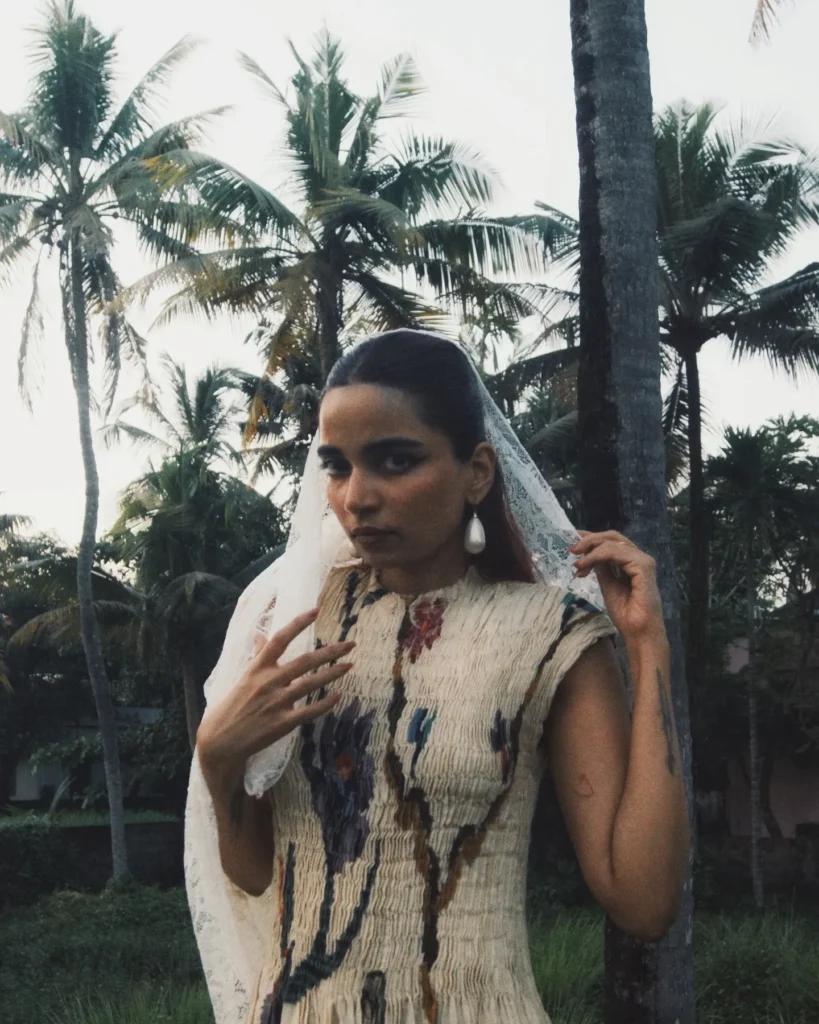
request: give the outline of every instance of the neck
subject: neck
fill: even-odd
[[[402,565],[376,568],[379,582],[388,590],[401,595],[412,596],[445,587],[455,583],[464,577],[472,561],[461,543],[440,550],[426,560]]]

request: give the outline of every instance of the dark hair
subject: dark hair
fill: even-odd
[[[433,334],[402,328],[375,336],[360,343],[345,353],[331,369],[324,391],[353,384],[374,384],[394,388],[411,396],[419,417],[428,427],[441,431],[449,438],[455,457],[463,463],[470,458],[478,444],[486,440],[482,403],[474,372],[465,353],[455,344]],[[478,509],[486,534],[486,548],[474,558],[474,564],[483,577],[494,582],[505,580],[535,582],[533,562],[518,527],[508,509],[502,473],[498,464],[493,485]],[[472,512],[467,506],[464,512],[464,526]]]

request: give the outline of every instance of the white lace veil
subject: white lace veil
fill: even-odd
[[[276,912],[270,888],[260,897],[251,897],[234,885],[222,870],[213,805],[195,754],[193,759],[185,816],[185,877],[193,924],[217,1024],[244,1024],[267,946],[272,940]],[[309,450],[285,553],[250,584],[241,597],[228,628],[222,654],[204,688],[208,707],[218,702],[239,679],[254,650],[254,638],[258,631],[270,635],[299,614],[315,606],[330,567],[354,553],[325,497],[325,482],[317,452],[319,441],[317,434]],[[489,394],[473,366],[483,403],[486,439],[495,450],[503,476],[509,509],[517,522],[542,582],[573,591],[602,608],[596,578],[574,579],[569,547],[578,536],[552,491]],[[248,793],[259,796],[276,783],[288,763],[296,736],[295,732],[248,759],[244,784]],[[282,662],[314,648],[314,632],[311,627],[291,644]]]

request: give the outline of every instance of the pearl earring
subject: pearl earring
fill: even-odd
[[[486,543],[485,531],[482,523],[477,514],[477,505],[473,505],[473,516],[469,522],[465,533],[464,544],[465,548],[470,554],[475,555],[479,554],[485,549]]]

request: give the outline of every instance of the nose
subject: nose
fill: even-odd
[[[371,475],[353,467],[347,479],[344,497],[344,509],[351,515],[359,517],[364,513],[372,513],[378,509],[380,502],[378,492]]]

